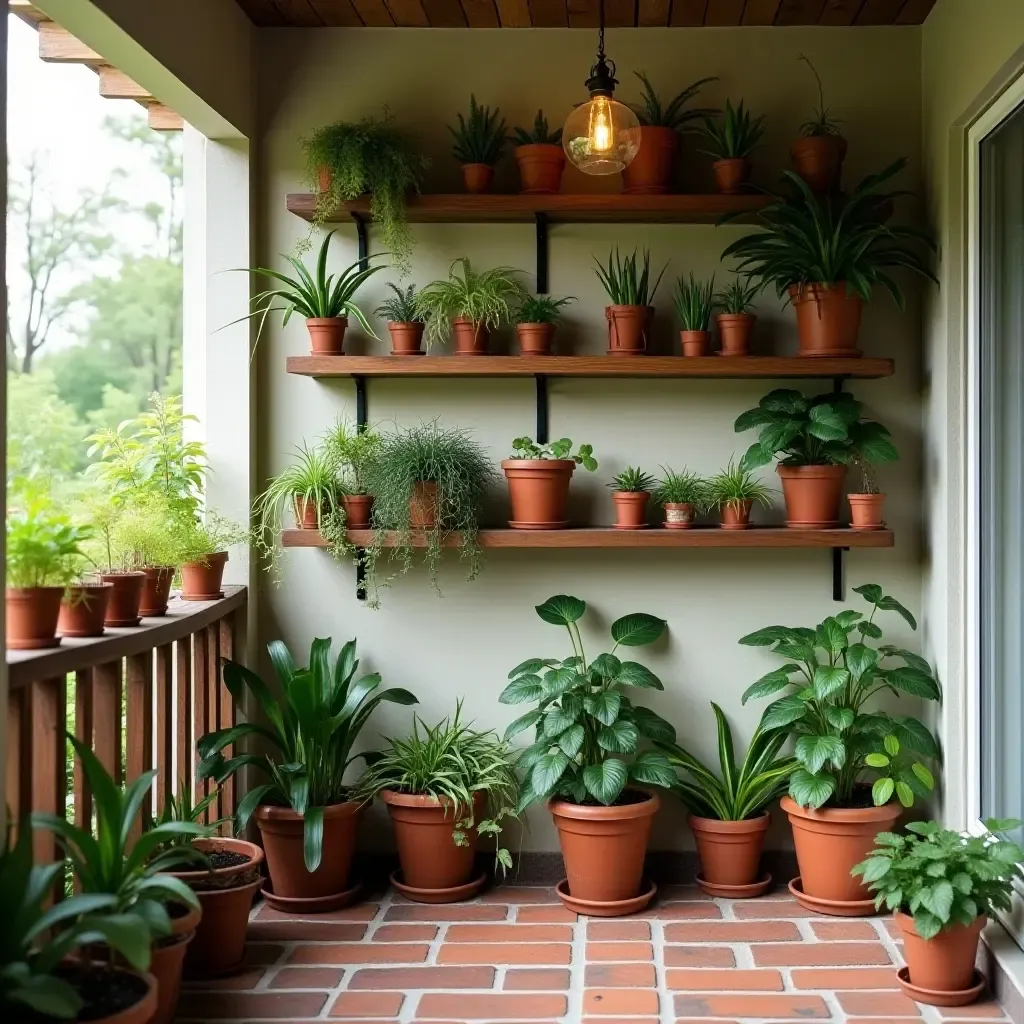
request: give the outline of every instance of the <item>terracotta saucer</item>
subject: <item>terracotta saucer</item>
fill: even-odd
[[[550,523],[536,523],[526,522],[508,521],[509,527],[514,529],[533,530],[547,530],[564,529],[569,526],[569,520]]]
[[[141,622],[141,616],[129,619],[105,621],[104,626],[112,628],[136,628]]]
[[[638,896],[624,900],[607,902],[585,900],[571,896],[568,891],[567,879],[563,879],[556,885],[556,892],[565,907],[575,913],[596,917],[613,917],[624,916],[638,912],[646,908],[657,894],[657,884],[645,881],[647,888]]]
[[[638,526],[627,526],[616,524],[614,524],[614,528],[618,530],[627,530],[629,531],[644,530],[649,528],[649,524],[645,524]]]
[[[388,876],[393,887],[408,900],[426,904],[447,904],[467,900],[477,895],[483,888],[487,880],[486,874],[482,871],[478,876],[467,883],[460,886],[438,889],[427,889],[414,887],[407,885],[400,880],[400,869],[396,869]]]
[[[919,1003],[943,1007],[954,1007],[963,1006],[974,1002],[986,988],[987,980],[981,972],[975,969],[972,979],[974,983],[969,988],[953,991],[930,990],[913,985],[909,980],[909,969],[905,966],[898,970],[897,979],[904,992]]]
[[[349,906],[361,892],[362,882],[356,882],[353,886],[342,892],[321,897],[309,898],[283,897],[274,894],[268,883],[260,891],[267,905],[273,909],[297,915],[324,913]]]
[[[771,873],[767,873],[757,882],[745,885],[727,885],[707,882],[698,874],[695,879],[696,883],[700,889],[709,895],[715,897],[734,899],[741,899],[757,897],[763,895],[772,887],[773,879]]]
[[[830,916],[851,917],[874,916],[877,912],[875,906],[874,899],[855,901],[834,901],[811,896],[803,892],[801,885],[801,877],[797,876],[789,882],[788,888],[799,904],[810,911]]]

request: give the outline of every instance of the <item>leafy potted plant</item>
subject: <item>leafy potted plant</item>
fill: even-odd
[[[328,458],[333,462],[341,505],[348,528],[353,529],[369,529],[374,498],[369,489],[368,475],[371,467],[380,454],[382,439],[380,434],[368,425],[354,427],[340,419],[331,432],[325,437],[324,446]]]
[[[708,480],[708,499],[711,505],[719,510],[721,517],[720,528],[728,530],[749,529],[752,506],[756,501],[767,508],[771,507],[770,490],[756,480],[748,470],[736,465],[731,457],[726,467]]]
[[[595,471],[598,464],[593,455],[593,447],[588,444],[581,444],[574,455],[572,451],[573,443],[568,437],[544,444],[538,444],[528,437],[519,437],[512,442],[513,454],[501,464],[508,482],[512,516],[509,526],[515,529],[564,529],[569,523],[567,510],[569,486],[576,466],[581,465],[590,472]]]
[[[605,309],[609,333],[608,355],[638,355],[647,351],[654,310],[652,302],[667,265],[661,271],[651,287],[650,280],[650,250],[644,249],[642,269],[638,269],[637,254],[635,250],[632,255],[622,258],[617,246],[609,255],[606,267],[595,257],[597,266],[595,271],[611,302]]]
[[[859,451],[853,453],[851,461],[861,478],[861,489],[857,492],[852,492],[847,495],[850,506],[852,528],[858,530],[876,530],[884,528],[884,506],[887,495],[879,491],[876,472],[866,456]]]
[[[911,612],[873,583],[854,588],[872,607],[868,617],[850,609],[828,617],[815,628],[766,627],[740,639],[742,645],[773,648],[786,663],[755,682],[743,695],[743,702],[788,691],[767,708],[761,723],[766,732],[780,730],[796,737],[794,752],[799,764],[790,777],[789,794],[781,803],[793,827],[800,877],[790,882],[790,890],[802,905],[819,913],[853,916],[873,913],[874,905],[865,887],[849,873],[871,850],[876,835],[894,825],[902,806],[911,807],[917,796],[927,797],[933,787],[933,776],[924,762],[940,755],[931,731],[916,719],[868,709],[872,698],[883,691],[937,701],[941,693],[928,663],[916,654],[891,645],[869,643],[883,638],[882,628],[873,620],[877,611],[896,611],[913,630],[917,624]]]
[[[96,565],[99,581],[110,586],[104,621],[106,627],[124,628],[137,626],[141,620],[140,611],[142,592],[146,579],[137,561],[139,537],[152,538],[152,526],[136,505],[123,502],[115,504],[108,493],[98,491],[89,495],[84,501],[89,522],[93,524],[96,533],[88,549],[89,560]]]
[[[878,461],[891,461],[899,457],[887,429],[879,423],[862,419],[862,404],[847,392],[822,394],[809,399],[794,390],[777,389],[762,398],[757,408],[745,412],[736,419],[735,428],[738,433],[760,426],[759,440],[750,447],[741,459],[741,469],[753,470],[781,456],[777,471],[781,478],[787,513],[787,527],[803,529],[820,529],[838,526],[843,484],[848,464],[856,457]]]
[[[985,979],[975,968],[980,933],[989,916],[997,912],[1010,913],[1016,880],[1024,878],[1024,850],[1005,835],[1022,824],[1019,820],[986,819],[984,834],[970,834],[944,829],[934,821],[909,823],[907,836],[884,831],[875,837],[875,850],[852,870],[875,894],[875,906],[891,911],[902,936],[905,967],[898,970],[898,979],[905,992],[919,1003],[950,1007],[972,1003],[985,988]]]
[[[724,110],[718,119],[706,118],[702,132],[709,147],[705,152],[714,158],[713,168],[718,191],[723,194],[735,194],[741,192],[748,183],[751,175],[751,162],[750,155],[760,141],[764,131],[764,116],[752,117],[741,100],[735,109],[727,98]]]
[[[514,153],[519,169],[522,194],[559,193],[566,160],[561,143],[562,131],[560,127],[552,131],[542,110],[538,110],[532,129],[514,128],[514,139],[516,146]]]
[[[766,833],[770,823],[769,806],[787,791],[791,773],[797,765],[796,758],[778,756],[788,736],[784,731],[767,732],[761,723],[752,736],[742,763],[737,765],[732,734],[728,721],[718,705],[712,701],[717,727],[720,774],[716,776],[714,771],[679,745],[664,742],[657,745],[680,774],[674,787],[690,811],[688,822],[695,837],[701,868],[695,882],[709,895],[727,898],[749,898],[761,895],[773,884],[771,874],[760,876],[759,866]]]
[[[453,154],[462,166],[465,189],[471,193],[484,193],[490,190],[493,180],[495,166],[507,141],[506,123],[497,106],[492,113],[488,106],[478,106],[475,95],[471,95],[468,117],[458,114],[458,127],[447,126],[454,139]]]
[[[405,290],[389,281],[388,286],[394,295],[383,301],[375,310],[375,314],[386,319],[392,342],[392,355],[423,355],[422,342],[427,316],[421,308],[416,293],[416,286],[412,283]]]
[[[791,147],[790,153],[797,172],[814,192],[838,191],[840,187],[842,164],[847,151],[847,143],[837,123],[831,116],[830,108],[825,106],[822,82],[817,70],[808,58],[801,54],[798,59],[810,68],[817,84],[819,102],[812,117],[801,125],[800,138]]]
[[[677,280],[673,299],[677,316],[681,330],[680,334],[683,356],[708,356],[710,349],[710,322],[714,307],[714,277],[709,281],[697,281],[691,271],[688,278],[681,277]]]
[[[222,580],[231,547],[246,542],[249,537],[248,531],[211,510],[203,520],[192,518],[182,523],[182,537],[181,541],[182,561],[180,572],[182,584],[181,599],[185,601],[212,601],[223,597]]]
[[[657,750],[638,751],[642,739],[673,743],[676,730],[652,710],[634,705],[627,693],[630,688],[662,690],[663,683],[639,662],[623,661],[614,653],[621,647],[641,647],[655,642],[664,633],[666,621],[646,613],[631,613],[611,623],[612,650],[588,661],[578,623],[588,607],[578,598],[559,594],[535,608],[542,621],[567,628],[573,652],[568,659],[531,658],[509,672],[510,682],[498,699],[504,704],[537,703],[537,707],[514,721],[506,730],[505,740],[533,728],[536,740],[520,754],[517,764],[524,776],[518,810],[546,800],[557,828],[567,876],[556,888],[561,901],[572,911],[593,916],[616,916],[635,912],[646,906],[657,892],[654,883],[641,885],[647,841],[660,801],[657,794],[643,787],[671,787],[676,778],[666,756]]]
[[[224,683],[240,708],[247,696],[260,708],[268,726],[247,722],[204,735],[197,744],[200,777],[222,782],[247,764],[265,774],[269,781],[250,787],[236,811],[236,830],[243,831],[253,816],[261,833],[272,888],[262,890],[269,906],[288,911],[324,912],[348,904],[357,892],[349,877],[361,807],[343,777],[356,757],[351,750],[364,724],[381,701],[407,705],[418,702],[411,692],[397,687],[376,692],[381,682],[379,673],[356,678],[355,640],[344,645],[334,665],[331,661],[331,639],[313,640],[308,667],[298,669],[287,647],[278,640],[267,645],[281,695],[277,700],[266,683],[254,673],[231,659],[223,662]],[[224,757],[223,750],[249,737],[258,737],[263,752]]]
[[[419,294],[419,307],[427,314],[427,340],[429,344],[442,342],[454,327],[457,355],[487,355],[489,348],[489,332],[512,319],[514,306],[529,296],[514,268],[502,266],[480,272],[474,270],[468,258],[462,257],[453,262],[447,279],[431,282]]]
[[[57,632],[61,637],[84,638],[102,636],[105,630],[105,620],[110,594],[113,588],[111,584],[92,579],[83,566],[76,570],[75,581],[66,588],[61,604],[57,627]]]
[[[746,356],[750,354],[750,344],[757,316],[749,311],[760,288],[750,283],[750,279],[736,276],[725,289],[714,296],[714,304],[719,311],[715,317],[718,328],[721,345],[720,356]]]
[[[690,130],[690,123],[716,113],[712,108],[684,108],[697,94],[702,86],[716,78],[700,79],[677,94],[667,105],[663,105],[644,72],[634,72],[642,85],[642,99],[640,104],[630,104],[640,123],[640,144],[635,157],[622,172],[625,192],[631,194],[661,194],[671,191],[674,160],[679,147],[680,133]]]
[[[378,796],[385,804],[394,827],[401,869],[391,874],[391,882],[402,895],[417,903],[448,903],[468,899],[480,891],[488,878],[483,871],[474,874],[478,838],[494,836],[497,864],[504,871],[511,867],[511,856],[500,840],[504,819],[514,814],[518,792],[518,781],[509,760],[508,746],[493,731],[481,732],[461,722],[461,702],[453,715],[430,727],[415,717],[411,733],[406,739],[387,739],[389,749],[367,756],[368,768],[359,785],[359,797],[369,801]]]
[[[612,488],[616,511],[616,528],[632,530],[647,528],[646,515],[651,490],[655,484],[653,477],[638,467],[628,467],[623,471],[616,475],[609,485]]]
[[[522,300],[516,313],[517,331],[522,355],[551,355],[556,327],[561,321],[561,309],[576,299],[571,296],[553,300],[550,296],[528,296]]]
[[[664,527],[670,529],[689,529],[694,527],[697,515],[707,511],[710,506],[709,482],[697,474],[685,469],[678,473],[670,468],[662,467],[663,478],[658,481],[652,494],[655,503],[662,506],[665,514]]]

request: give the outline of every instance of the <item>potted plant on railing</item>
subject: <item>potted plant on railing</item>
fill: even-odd
[[[66,589],[61,604],[57,627],[57,632],[60,637],[77,638],[97,637],[104,634],[106,616],[112,585],[92,577],[93,567],[88,558],[75,560],[74,581]]]
[[[713,167],[718,191],[723,194],[738,194],[749,182],[751,171],[751,154],[758,144],[764,132],[764,116],[752,117],[741,100],[735,109],[727,98],[724,110],[718,119],[706,118],[702,132],[709,149],[704,151],[714,159]]]
[[[745,412],[736,419],[735,428],[738,433],[760,427],[759,440],[747,450],[740,462],[741,469],[752,470],[769,463],[778,456],[782,457],[777,468],[782,484],[787,513],[787,527],[804,529],[834,528],[838,525],[843,486],[848,464],[857,457],[880,462],[899,458],[888,431],[881,423],[861,419],[862,405],[848,393],[826,393],[808,399],[795,390],[777,389],[762,398],[757,408]]]
[[[609,335],[608,354],[618,356],[643,354],[647,352],[654,311],[652,302],[667,265],[661,271],[651,287],[650,280],[650,250],[644,249],[642,269],[638,269],[637,254],[635,250],[632,255],[622,258],[617,246],[609,255],[606,267],[595,257],[597,266],[595,271],[611,302],[605,309]]]
[[[359,797],[371,802],[377,796],[385,803],[394,828],[401,869],[391,873],[391,882],[402,895],[417,903],[449,903],[471,898],[481,890],[487,879],[485,871],[474,872],[479,838],[494,837],[496,862],[503,872],[511,867],[511,854],[500,842],[504,819],[514,815],[518,794],[518,780],[509,760],[508,746],[493,731],[481,732],[461,722],[461,701],[453,715],[430,727],[415,717],[411,734],[403,739],[387,739],[389,749],[366,756],[368,767],[358,786]]]
[[[887,495],[879,491],[876,471],[865,454],[858,451],[854,453],[851,459],[852,464],[861,477],[861,491],[848,493],[847,498],[850,504],[852,528],[858,530],[877,530],[885,528],[884,508]]]
[[[939,757],[939,748],[929,729],[915,718],[868,710],[869,701],[882,691],[939,701],[940,690],[928,663],[918,655],[892,645],[869,645],[884,634],[873,618],[878,610],[897,612],[913,630],[917,625],[912,613],[873,583],[854,588],[872,607],[868,617],[850,609],[828,617],[815,628],[766,627],[740,639],[741,645],[770,647],[787,662],[751,685],[743,695],[743,701],[789,691],[767,708],[762,720],[764,730],[796,736],[795,755],[799,762],[790,779],[789,794],[781,803],[792,824],[800,876],[789,883],[791,892],[803,906],[820,913],[854,917],[873,913],[874,905],[865,887],[849,872],[869,854],[877,834],[891,827],[900,815],[900,806],[911,807],[918,796],[927,797],[933,787],[933,776],[923,761]]]
[[[646,514],[651,491],[655,484],[654,478],[639,467],[628,467],[612,480],[608,486],[612,488],[616,511],[616,528],[631,530],[647,528]]]
[[[339,420],[334,427],[326,436],[323,443],[327,457],[333,462],[336,475],[340,506],[349,529],[369,529],[372,524],[372,508],[374,499],[369,487],[369,475],[371,467],[381,453],[382,437],[374,428],[367,425],[353,427],[344,420]],[[329,511],[325,519],[332,518]]]
[[[707,356],[710,351],[710,323],[714,308],[714,276],[708,281],[697,281],[691,271],[688,279],[681,276],[676,283],[673,299],[677,318],[679,322],[682,352],[684,356],[692,357]]]
[[[180,548],[183,557],[180,569],[182,587],[181,598],[185,601],[213,601],[223,597],[222,582],[230,547],[246,542],[249,538],[249,532],[211,509],[203,519],[190,518],[181,523]]]
[[[671,192],[674,160],[679,148],[680,133],[692,129],[692,122],[717,113],[713,108],[684,108],[697,94],[703,85],[717,79],[713,78],[700,79],[677,94],[667,105],[663,105],[644,72],[634,72],[642,85],[642,102],[630,105],[641,125],[639,130],[640,144],[635,157],[622,171],[624,191],[630,194],[658,194]]]
[[[708,497],[710,504],[720,512],[721,517],[720,528],[728,530],[749,529],[752,506],[756,502],[767,508],[771,507],[770,490],[755,479],[749,471],[735,464],[735,460],[731,458],[724,469],[710,478],[708,482]]]
[[[719,311],[715,317],[719,332],[722,356],[746,356],[750,354],[750,344],[757,316],[750,311],[752,304],[760,289],[757,285],[752,285],[749,278],[741,278],[737,275],[725,289],[714,296],[714,304]]]
[[[241,710],[247,697],[260,709],[267,726],[246,722],[204,735],[197,744],[200,778],[212,778],[221,783],[245,765],[260,771],[270,780],[251,787],[236,808],[236,830],[242,832],[254,816],[260,830],[272,886],[262,891],[268,905],[284,911],[325,912],[349,904],[359,889],[349,878],[361,808],[344,776],[357,755],[351,753],[359,732],[381,700],[406,705],[418,703],[413,694],[399,687],[376,692],[381,682],[379,673],[356,678],[355,640],[346,643],[332,666],[330,638],[313,640],[307,668],[297,668],[287,647],[278,640],[267,645],[281,697],[276,699],[266,682],[244,666],[228,659],[223,662],[224,683]],[[224,756],[224,749],[252,737],[263,751]]]
[[[685,469],[679,472],[662,466],[663,478],[657,482],[652,494],[653,500],[663,508],[665,514],[664,527],[670,529],[689,529],[694,527],[698,515],[707,511],[710,507],[709,482],[698,474]]]
[[[552,131],[542,110],[538,110],[532,129],[514,128],[515,155],[520,175],[522,194],[559,193],[566,160],[561,143],[562,131],[560,127]]]
[[[567,507],[569,488],[574,470],[578,464],[592,473],[598,467],[591,444],[581,444],[573,455],[573,443],[568,437],[544,444],[538,444],[528,437],[519,437],[512,442],[513,454],[501,464],[508,482],[512,516],[509,526],[515,529],[564,529],[569,523]]]
[[[985,979],[975,967],[980,934],[990,915],[1011,913],[1017,880],[1024,879],[1024,851],[1005,834],[1021,826],[1020,820],[985,819],[985,833],[971,834],[943,829],[934,821],[907,824],[908,836],[884,831],[875,837],[875,850],[852,870],[875,894],[875,907],[892,912],[903,939],[903,954],[906,964],[896,975],[905,992],[919,1003],[950,1007],[972,1003],[985,988]]]
[[[458,127],[447,126],[454,139],[453,154],[461,165],[466,191],[472,193],[484,193],[489,191],[493,182],[494,168],[499,159],[507,141],[506,123],[497,106],[492,113],[489,106],[478,106],[475,95],[471,95],[468,117],[458,114]]]
[[[635,706],[625,692],[630,688],[662,690],[664,684],[648,669],[637,662],[619,660],[615,650],[652,644],[665,632],[665,620],[639,612],[619,618],[611,624],[612,650],[587,661],[578,624],[588,606],[578,598],[559,594],[535,608],[542,621],[567,628],[574,653],[564,660],[532,658],[513,669],[499,700],[507,705],[534,701],[539,706],[514,721],[505,732],[506,740],[528,729],[535,729],[535,741],[521,753],[516,763],[524,775],[518,810],[546,800],[558,831],[567,877],[556,886],[559,897],[569,910],[594,916],[617,916],[642,910],[656,894],[656,885],[642,883],[646,845],[660,799],[646,787],[671,787],[676,777],[664,753],[652,750],[637,752],[642,738],[665,742],[675,741],[675,728],[649,709]]]
[[[389,281],[388,286],[394,295],[383,301],[375,310],[375,314],[386,319],[391,338],[393,356],[423,354],[422,341],[427,315],[420,307],[415,284],[410,284],[405,290]]]
[[[831,116],[830,108],[825,106],[822,82],[817,70],[808,58],[801,54],[798,59],[807,64],[816,80],[819,101],[812,118],[802,124],[800,130],[800,139],[791,146],[790,154],[797,172],[815,192],[823,193],[840,189],[842,165],[847,151],[847,143],[837,123]]]
[[[522,300],[516,313],[517,332],[522,355],[551,355],[556,330],[561,320],[561,309],[576,299],[572,296],[556,299],[546,296],[527,296]]]
[[[696,757],[675,743],[658,743],[658,747],[681,774],[674,787],[690,811],[688,822],[695,837],[701,870],[695,881],[708,895],[726,898],[749,898],[761,895],[772,886],[772,875],[760,875],[759,865],[770,818],[767,808],[788,790],[790,775],[797,765],[797,758],[778,756],[788,737],[784,731],[767,732],[760,723],[752,736],[742,763],[737,766],[732,734],[728,721],[718,704],[711,702],[717,724],[720,777]]]

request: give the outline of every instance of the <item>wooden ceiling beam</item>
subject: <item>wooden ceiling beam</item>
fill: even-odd
[[[27,0],[8,0],[8,7],[9,11],[31,27],[36,29],[42,21],[49,20],[46,15]]]
[[[109,65],[103,65],[98,68],[99,78],[99,90],[101,97],[108,99],[127,99],[140,101],[148,104],[155,101],[154,97],[145,89],[136,83],[121,71]]]
[[[184,126],[183,118],[164,104],[157,102],[153,102],[148,105],[148,117],[149,127],[154,130],[171,132],[182,131]]]
[[[73,36],[62,27],[51,21],[43,21],[38,24],[39,44],[39,56],[42,61],[54,63],[78,63],[97,68],[105,63],[103,57]]]

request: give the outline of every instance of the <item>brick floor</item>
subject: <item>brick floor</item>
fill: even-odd
[[[246,967],[235,977],[184,986],[177,1022],[243,1024],[272,1020],[302,1023],[334,1020],[349,1024],[731,1024],[776,1024],[796,1020],[825,1020],[843,1024],[952,1024],[956,1021],[1006,1021],[1000,1008],[990,1000],[957,1011],[918,1006],[901,993],[894,977],[901,953],[887,919],[840,920],[809,915],[781,890],[757,901],[711,900],[692,887],[669,886],[662,900],[643,914],[620,920],[576,918],[558,903],[552,888],[500,886],[472,903],[441,907],[413,905],[393,895],[317,918],[293,918],[259,906],[251,917]]]

